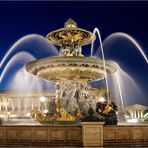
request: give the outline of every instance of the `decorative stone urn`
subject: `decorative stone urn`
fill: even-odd
[[[81,122],[82,130],[82,143],[84,147],[98,147],[103,146],[103,128],[104,122]]]

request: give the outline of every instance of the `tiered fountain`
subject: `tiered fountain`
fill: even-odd
[[[60,52],[59,56],[50,57],[37,60],[31,62],[26,65],[26,68],[28,72],[38,77],[51,81],[55,82],[56,86],[56,93],[55,100],[51,103],[49,101],[49,106],[48,117],[38,118],[39,121],[50,121],[56,116],[56,120],[63,121],[71,121],[75,120],[76,115],[81,112],[81,114],[85,115],[90,107],[96,108],[96,104],[99,99],[97,94],[98,88],[97,90],[89,86],[88,83],[95,80],[106,79],[107,76],[112,74],[116,72],[117,68],[116,64],[110,61],[104,61],[101,59],[93,57],[86,57],[82,53],[82,46],[88,44],[92,43],[96,38],[94,34],[90,32],[80,28],[78,28],[77,24],[71,18],[65,23],[64,28],[51,32],[47,35],[47,39],[53,44],[61,46]],[[41,114],[37,111],[31,113],[36,113]],[[93,96],[91,92],[95,92]],[[58,113],[58,118],[57,116]]]
[[[23,93],[15,99],[15,95],[10,98],[6,96],[0,104],[0,111],[5,110],[3,114],[7,113],[8,122],[6,122],[7,126],[0,126],[0,140],[2,144],[15,144],[48,145],[68,145],[70,146],[77,145],[86,147],[91,146],[102,147],[103,144],[109,146],[113,144],[121,145],[121,144],[125,145],[129,144],[147,145],[148,133],[148,127],[145,125],[120,125],[114,126],[118,123],[116,115],[118,108],[113,101],[112,96],[108,89],[115,88],[115,92],[119,91],[122,106],[123,106],[123,98],[125,99],[128,95],[127,90],[132,94],[136,94],[136,91],[131,91],[133,86],[137,88],[136,83],[132,83],[132,87],[123,84],[124,79],[121,82],[120,70],[128,80],[132,80],[117,64],[111,61],[104,60],[103,47],[98,29],[96,27],[93,33],[77,27],[77,24],[70,18],[65,24],[64,28],[52,32],[47,35],[47,40],[41,37],[35,35],[31,36],[33,39],[37,37],[42,44],[48,43],[50,42],[61,47],[59,54],[59,56],[54,56],[41,59],[30,62],[29,61],[36,59],[27,52],[16,53],[6,66],[0,77],[0,82],[1,82],[12,63],[18,64],[16,60],[18,56],[20,61],[23,56],[25,56],[24,64],[28,63],[23,71],[18,71],[23,73],[22,77],[20,77],[19,73],[15,75],[17,82],[19,88],[21,79],[25,76],[28,78],[23,81],[24,83],[27,79],[28,85],[22,84],[27,87],[40,78],[45,80],[49,84],[54,84],[55,89],[50,96],[45,94],[42,87],[38,89],[45,95],[41,95],[40,92],[35,96],[36,91],[32,93],[33,97],[29,97],[29,92],[26,101]],[[96,39],[95,32],[98,32],[102,54],[102,59],[93,56],[91,49],[91,57],[86,57],[82,51],[82,46],[91,43]],[[10,111],[12,108],[12,113],[20,113],[20,114],[18,119],[25,119],[25,123],[23,120],[23,126],[17,123],[15,126],[11,126],[10,116]],[[124,34],[119,33],[114,37],[123,36],[134,43],[141,53],[147,62],[147,58],[142,50],[135,40],[129,36]],[[15,46],[22,45],[22,42],[30,40],[30,35],[29,37],[22,39],[8,52],[1,62],[0,67],[1,67],[9,55],[14,49]],[[106,87],[102,89],[100,88],[93,88],[91,82],[98,80],[102,80],[105,79]],[[31,116],[38,122],[34,122],[33,126],[26,125],[26,119],[32,123],[32,118],[30,121],[30,110],[31,112]],[[122,90],[119,84],[124,85],[125,91],[124,92],[125,96],[122,98]],[[108,81],[112,79],[116,82],[114,85],[109,86]],[[118,115],[125,116],[125,111],[119,110]],[[34,81],[31,81],[30,74],[34,76]],[[132,113],[132,121],[136,121],[133,117],[133,110]],[[146,109],[144,117],[146,119],[147,114]],[[104,120],[106,125],[115,125],[113,126],[104,126]],[[46,49],[52,50],[51,45]],[[107,39],[111,41],[113,35]],[[46,126],[39,123],[47,123]],[[128,98],[133,99],[134,97],[129,96]],[[127,120],[131,116],[127,115]],[[30,87],[26,90],[29,90],[33,87]],[[21,95],[22,99],[19,98]],[[136,110],[135,113],[135,118],[136,116]]]

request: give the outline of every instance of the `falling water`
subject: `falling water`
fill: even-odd
[[[120,38],[124,38],[131,42],[141,54],[145,60],[148,65],[148,59],[142,48],[136,40],[131,36],[125,33],[119,32],[115,33],[114,33],[110,35],[103,41],[103,45],[106,45],[107,43],[111,43],[112,41]]]
[[[120,80],[122,80],[118,78],[121,76],[121,72],[120,74],[121,70],[121,69],[117,63],[116,65],[118,68],[118,70],[115,74],[115,80],[116,80],[119,92],[119,94],[121,102],[122,109],[124,109],[124,105],[123,98],[122,90]]]
[[[39,80],[41,79],[37,78],[26,72],[26,70],[24,66],[29,62],[36,59],[35,58],[33,55],[29,54],[31,53],[21,51],[21,52],[16,53],[9,61],[4,68],[0,76],[0,89],[3,85],[3,81],[6,77],[7,78],[8,88],[12,90],[22,90],[36,88],[39,90],[40,88],[42,91],[42,86],[45,85],[46,85],[46,89],[47,87],[49,90],[50,86],[50,82],[46,82],[43,80]],[[11,70],[13,70],[13,73],[11,73]],[[11,75],[11,77],[9,74],[10,71]],[[10,77],[10,81],[9,78],[9,76]],[[48,88],[48,84],[49,86],[49,88]],[[30,83],[33,82],[35,83]],[[21,80],[21,84],[20,82]],[[33,85],[30,85],[31,84]]]
[[[0,64],[0,67],[2,71],[0,75],[0,88],[1,88],[3,84],[4,78],[8,78],[7,75],[11,69],[15,68],[15,73],[11,78],[9,82],[9,89],[20,90],[24,91],[25,90],[32,90],[30,89],[34,88],[37,90],[42,90],[44,86],[45,87],[49,89],[53,89],[53,84],[47,81],[38,78],[26,72],[24,65],[31,61],[36,59],[38,55],[34,54],[28,48],[27,51],[24,48],[20,50],[17,49],[24,47],[25,44],[32,40],[37,42],[41,45],[42,53],[46,51],[46,53],[51,54],[51,50],[53,55],[57,55],[58,53],[57,49],[53,46],[43,37],[39,35],[31,34],[33,35],[28,35],[22,38],[15,43],[8,51],[3,58]],[[100,32],[98,28],[94,28],[93,34],[97,35],[99,39],[101,52],[102,54],[103,63],[105,78],[105,82],[107,90],[111,90],[116,98],[120,97],[120,103],[123,109],[126,102],[126,101],[130,99],[130,98],[134,98],[134,95],[138,94],[140,97],[140,90],[138,86],[132,78],[124,71],[117,65],[118,69],[116,73],[111,76],[107,77],[105,59],[103,45],[112,41],[117,38],[122,37],[127,39],[133,43],[142,55],[148,64],[148,60],[140,45],[136,42],[137,41],[127,34],[123,33],[115,33],[106,38],[102,45],[102,41],[100,33]],[[91,56],[93,56],[94,48],[94,41],[91,46]],[[17,66],[20,64],[19,69]],[[37,53],[41,53],[38,50]],[[33,49],[35,50],[34,53],[37,49]]]
[[[92,40],[91,47],[91,51],[90,56],[93,57],[94,50],[94,46],[95,40]],[[93,33],[93,35],[96,35],[97,31],[95,29],[97,28],[94,28]]]
[[[9,59],[16,53],[22,51],[27,51],[31,53],[35,56],[35,54],[39,53],[46,53],[47,55],[48,56],[52,54],[53,55],[58,55],[58,51],[56,47],[53,45],[49,43],[50,42],[46,40],[43,36],[36,34],[31,34],[27,35],[23,37],[17,41],[16,42],[7,52],[2,59],[0,64],[0,68],[4,67]],[[31,45],[25,49],[25,47],[23,47],[27,45]],[[34,46],[34,48],[32,51],[32,47]],[[37,58],[41,58],[39,55]],[[35,51],[38,50],[38,52]],[[40,51],[41,49],[41,52]]]
[[[105,81],[107,92],[109,91],[108,84],[107,74],[106,69],[105,59],[104,55],[104,51],[102,41],[100,32],[98,28],[95,28],[93,32],[93,34],[97,34],[99,39],[101,52],[102,54],[103,64],[105,77]],[[92,42],[91,51],[91,57],[93,55],[94,43],[95,42]],[[107,93],[108,101],[109,99],[109,94]]]
[[[39,92],[43,90],[44,89],[52,90],[53,86],[51,85],[54,85],[50,82],[48,82],[38,78],[38,77],[32,75],[27,72],[26,71],[24,66],[23,68],[19,69],[16,73],[14,77],[11,82],[11,85],[9,87],[10,90],[16,90],[23,91],[27,91],[29,95],[29,91],[32,90],[36,90],[36,92]],[[21,81],[22,83],[19,82]]]
[[[136,97],[136,95],[135,96],[131,94],[135,94],[138,93],[139,97],[143,96],[144,95],[140,94],[140,89],[133,79],[125,72],[119,67],[118,73],[114,74],[113,80],[115,84],[116,83],[114,92],[116,92],[115,95],[115,96],[120,97],[120,99],[122,107],[123,107],[125,106],[123,105],[129,101],[130,103],[130,100],[129,100],[126,102],[125,103],[125,99],[129,98],[130,99]],[[143,57],[147,64],[148,62],[148,60],[142,48],[134,38],[129,35],[125,33],[117,32],[118,33],[114,33],[107,37],[103,42],[103,48],[106,45],[110,45],[111,47],[111,43],[114,41],[116,41],[121,38],[127,39],[127,41],[129,41],[136,47]],[[94,43],[92,44],[91,55],[95,54],[94,53]],[[113,84],[108,80],[109,89],[111,89]],[[95,55],[95,56],[98,55],[98,52],[102,51],[98,49],[96,54]],[[118,91],[119,96],[117,96],[117,89]],[[101,45],[100,48],[101,49],[102,49]],[[124,95],[127,94],[129,95]],[[131,95],[132,97],[130,98]],[[134,103],[133,101],[132,103]],[[127,89],[128,88],[130,89]],[[130,90],[132,91],[129,91]]]
[[[7,75],[7,82],[5,83],[8,83],[8,79],[10,76],[7,72],[13,69],[13,77],[11,74],[11,78],[9,82],[11,81],[14,83],[9,83],[9,85],[11,84],[10,88],[16,88],[13,86],[17,86],[15,87],[19,89],[22,88],[16,85],[12,86],[13,84],[17,84],[13,81],[15,80],[19,85],[19,80],[23,81],[22,80],[26,79],[27,84],[29,87],[29,80],[31,80],[35,79],[34,77],[27,73],[25,69],[23,68],[27,63],[36,59],[36,58],[40,58],[45,57],[51,55],[57,55],[58,53],[58,52],[57,48],[53,45],[48,42],[43,36],[35,34],[29,34],[31,35],[27,35],[18,40],[7,52],[2,59],[0,65],[0,89],[3,85],[2,81],[6,78],[6,73]],[[50,87],[49,82],[48,83],[43,80],[36,79],[35,82],[35,83],[39,88],[39,83],[43,84],[44,86],[46,83],[46,88]],[[41,81],[39,82],[37,84],[37,81]],[[25,84],[24,87],[25,89]],[[19,69],[18,67],[19,65]],[[22,79],[21,78],[22,75]]]
[[[2,71],[1,75],[0,76],[0,85],[2,81],[6,74],[10,68],[16,68],[14,67],[13,66],[20,64],[24,66],[24,65],[30,61],[35,60],[35,57],[31,54],[27,52],[19,52],[13,56],[6,65]]]
[[[140,88],[139,88],[137,84],[129,74],[128,74],[119,67],[118,66],[118,71],[116,73],[109,77],[108,82],[109,80],[109,88],[113,94],[115,98],[115,99],[118,103],[116,104],[121,104],[122,108],[124,108],[124,106],[135,103],[135,102],[139,102],[141,100],[136,100],[134,99],[138,97],[141,98],[143,97],[141,96],[143,96],[141,92],[142,92]],[[118,99],[120,97],[120,103]]]
[[[34,76],[29,75],[26,71],[24,67],[20,68],[20,69],[16,71],[14,76],[9,83],[10,85],[8,87],[9,90],[16,90],[20,92],[21,91],[25,91],[27,88],[27,90],[31,90],[35,84],[36,80],[35,82],[35,78],[32,77]]]

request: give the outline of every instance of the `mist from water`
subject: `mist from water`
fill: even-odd
[[[118,71],[111,76],[110,75],[108,79],[109,85],[109,89],[113,95],[113,97],[117,103],[118,104],[122,106],[123,108],[128,105],[131,104],[129,105],[136,103],[136,102],[139,103],[142,101],[143,96],[141,89],[138,85],[136,81],[126,72],[119,67],[118,66]]]
[[[7,89],[11,90],[26,91],[36,90],[36,92],[38,91],[42,91],[44,89],[48,90],[52,90],[53,88],[53,83],[48,81],[44,80],[41,79],[36,76],[32,75],[27,72],[26,71],[25,67],[23,67],[17,71],[14,76],[14,77],[10,83],[9,88]]]
[[[130,75],[129,72],[127,74],[117,63],[118,68],[118,72],[117,72],[110,77],[109,75],[108,79],[107,77],[109,90],[113,93],[115,98],[117,98],[117,100],[116,100],[122,107],[123,108],[127,105],[137,103],[135,102],[140,102],[137,98],[139,97],[144,103],[144,100],[142,100],[144,97],[142,93],[142,89]],[[111,46],[114,41],[118,42],[117,41],[122,38],[127,40],[130,44],[132,43],[137,51],[139,51],[144,60],[148,63],[148,60],[142,48],[134,38],[129,35],[125,33],[118,32],[110,35],[103,41],[103,48],[100,46],[94,55],[94,43],[92,43],[91,53],[91,57],[92,56],[102,57],[102,48],[104,50],[104,54],[105,60],[107,60],[106,56],[107,52],[105,47],[105,51],[104,49],[104,46],[108,46],[108,48],[109,50]],[[114,57],[110,58],[114,61]],[[96,29],[95,32],[96,34]],[[113,50],[112,51],[113,53]]]
[[[0,88],[4,88],[10,90],[22,90],[38,89],[36,90],[43,89],[52,89],[51,82],[49,82],[45,80],[40,79],[26,72],[25,66],[28,62],[41,58],[45,57],[58,55],[58,51],[56,47],[47,41],[43,36],[35,34],[31,34],[23,37],[14,43],[14,44],[7,52],[2,59],[0,65]]]
[[[11,58],[5,66],[0,76],[0,85],[3,79],[4,79],[6,75],[9,71],[10,69],[14,70],[15,66],[19,66],[17,65],[23,66],[29,62],[35,60],[36,58],[31,54],[30,53],[21,51],[22,52],[19,52],[12,56]]]
[[[37,59],[34,56],[27,52],[21,52],[23,51],[16,53],[10,60],[6,65],[3,70],[0,77],[0,88],[2,87],[4,82],[5,82],[5,79],[7,79],[6,88],[9,90],[14,90],[21,91],[28,90],[28,91],[33,89],[38,90],[42,90],[43,88],[50,89],[51,89],[51,83],[44,80],[39,79],[38,77],[34,76],[26,71],[25,66],[28,62],[35,60]]]

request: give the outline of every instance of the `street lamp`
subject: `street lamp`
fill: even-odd
[[[47,99],[43,96],[42,96],[39,98],[40,102],[44,103],[46,100]]]

